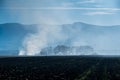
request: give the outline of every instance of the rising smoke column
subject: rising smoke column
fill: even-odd
[[[72,21],[68,18],[70,17],[67,12],[67,11],[62,10],[52,9],[49,10],[49,7],[54,7],[54,3],[59,2],[54,0],[53,1],[49,0],[25,0],[27,1],[21,0],[17,0],[19,1],[13,0],[11,1],[7,0],[5,4],[5,8],[7,8],[7,13],[8,11],[9,15],[16,15],[15,18],[17,18],[18,22],[22,22],[24,24],[54,24],[60,24],[62,23]],[[37,27],[37,31],[38,30],[35,34],[31,34],[27,35],[23,42],[23,45],[21,49],[20,47],[19,55],[39,55],[41,49],[49,45],[50,44],[55,44],[61,42],[65,42],[63,41],[67,40],[67,35],[64,34],[61,29],[63,29],[62,28],[58,26],[53,26],[41,25]],[[59,6],[63,8],[68,7],[61,4]],[[49,3],[45,5],[42,4],[45,3]],[[61,15],[62,13],[62,17]]]
[[[33,34],[29,34],[25,39],[23,43],[23,48],[20,50],[19,55],[40,55],[40,53],[41,49],[42,49],[48,46],[49,45],[51,45],[56,44],[60,42],[65,42],[63,41],[67,40],[67,35],[65,35],[62,31],[62,27],[55,25],[56,26],[52,25],[47,26],[49,25],[39,25],[37,28],[38,32],[37,30],[37,33]]]
[[[49,13],[49,14],[45,12],[48,10],[43,11],[45,10],[41,11],[43,10],[39,11],[35,11],[33,15],[32,14],[33,20],[33,21],[40,25],[37,26],[37,30],[36,32],[38,33],[32,34],[27,35],[23,42],[23,46],[21,50],[20,48],[19,55],[40,55],[40,53],[41,49],[42,49],[50,45],[50,46],[53,45],[57,45],[59,43],[63,43],[68,40],[68,34],[65,34],[63,29],[61,25],[64,21],[68,21],[68,23],[70,19],[69,18],[67,13],[66,13],[63,11],[50,10]],[[63,14],[62,16],[59,16],[59,14]],[[25,14],[30,14],[26,12]],[[64,14],[62,13],[64,12]],[[24,20],[24,17],[23,18]]]

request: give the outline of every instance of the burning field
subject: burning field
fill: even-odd
[[[0,80],[119,80],[120,78],[120,57],[116,57],[98,56],[42,56],[40,57],[1,57],[0,60]]]

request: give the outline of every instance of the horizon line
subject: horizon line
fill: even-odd
[[[15,22],[6,22],[0,23],[0,25],[3,24],[16,24],[29,25],[63,25],[70,24],[81,23],[90,25],[101,26],[107,26],[105,27],[110,26],[120,26],[120,24],[114,24],[110,25],[106,24],[106,25],[95,24],[84,22],[80,21],[76,21],[76,22],[69,23],[57,24],[46,24],[42,23],[44,24],[40,23],[42,24],[36,23],[29,23],[31,24],[27,23]]]

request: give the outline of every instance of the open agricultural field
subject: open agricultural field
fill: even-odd
[[[116,57],[98,56],[40,56],[36,57],[1,57],[0,60],[0,80],[119,80],[120,78],[120,57]]]

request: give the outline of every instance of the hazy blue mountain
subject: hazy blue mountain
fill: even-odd
[[[100,26],[88,24],[79,22],[71,24],[67,24],[63,25],[63,30],[65,30],[64,32],[71,37],[69,37],[69,40],[65,43],[72,43],[70,44],[79,46],[79,44],[84,44],[92,46],[93,48],[101,50],[101,49],[104,50],[120,50],[120,34],[119,36],[120,32],[120,27],[119,25],[109,26]],[[73,43],[74,42],[76,43]]]
[[[88,24],[80,22],[78,22],[71,24],[67,24],[59,25],[59,27],[62,27],[62,32],[68,36],[68,39],[61,44],[66,45],[64,44],[68,45],[72,46],[70,45],[76,46],[76,44],[78,45],[82,45],[80,44],[84,43],[89,46],[91,46],[96,49],[96,47],[99,48],[104,49],[108,49],[106,48],[112,49],[110,48],[117,49],[115,48],[119,49],[120,41],[119,42],[120,38],[120,27],[119,25],[113,26],[100,26]],[[38,25],[25,25],[17,23],[7,23],[5,24],[0,24],[0,49],[1,51],[6,50],[13,50],[15,51],[19,49],[20,47],[21,49],[22,43],[23,41],[26,36],[27,35],[31,33],[35,33],[37,29],[36,26]],[[105,45],[105,46],[102,45],[106,44]],[[78,43],[73,43],[76,42]],[[96,46],[93,46],[94,45]]]
[[[1,24],[0,27],[0,49],[5,50],[18,50],[18,49],[21,45],[24,38],[28,33],[34,33],[35,32],[34,27],[36,26],[32,25],[24,25],[16,23],[7,23],[5,24]],[[28,27],[30,28],[25,28]]]
[[[19,52],[19,50],[0,50],[0,56],[9,56],[7,55],[11,56],[9,55],[17,56]]]

